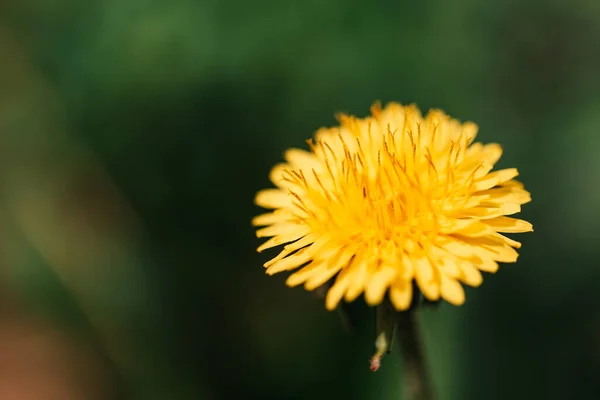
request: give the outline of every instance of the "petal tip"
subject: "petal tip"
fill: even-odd
[[[464,304],[466,300],[467,299],[463,298],[461,299],[451,299],[453,300],[446,299],[449,303],[455,306],[460,306],[464,305]]]
[[[303,282],[293,275],[290,275],[286,281],[285,284],[289,287],[295,287],[302,283]]]
[[[371,307],[379,305],[382,301],[383,299],[383,295],[380,295],[377,293],[374,294],[372,290],[370,291],[367,289],[364,296],[365,298],[365,302]]]
[[[339,301],[333,301],[328,298],[327,298],[325,303],[325,307],[328,311],[332,311],[336,309],[338,305]]]

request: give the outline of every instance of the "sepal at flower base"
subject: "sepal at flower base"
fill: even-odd
[[[383,356],[391,352],[397,323],[397,312],[388,299],[379,304],[376,309],[376,329],[375,352],[370,360],[371,365],[370,367],[371,371],[376,372],[380,367]]]

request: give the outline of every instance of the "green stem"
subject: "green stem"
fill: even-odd
[[[435,399],[427,367],[422,344],[420,338],[417,319],[415,314],[415,310],[412,308],[406,311],[398,313],[398,326],[397,333],[400,349],[403,359],[403,382],[404,394],[403,398],[411,400],[433,400]]]

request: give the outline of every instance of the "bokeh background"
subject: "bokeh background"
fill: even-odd
[[[256,190],[269,186],[268,171],[288,146],[302,146],[319,126],[335,124],[334,113],[345,110],[363,117],[374,100],[416,103],[423,109],[441,108],[459,119],[478,122],[481,141],[502,143],[506,151],[499,166],[517,166],[533,197],[521,216],[533,222],[536,232],[519,237],[524,243],[518,264],[504,266],[478,289],[467,291],[467,303],[458,309],[445,305],[422,314],[427,351],[440,399],[591,399],[600,396],[600,109],[600,3],[596,1],[380,1],[104,0],[3,0],[0,9],[0,399],[92,399],[401,399],[401,359],[396,353],[386,357],[378,374],[367,369],[374,341],[373,310],[359,302],[352,307],[358,322],[353,333],[343,331],[338,314],[326,312],[321,300],[299,288],[287,289],[284,276],[266,277],[262,265],[269,255],[259,255],[250,219],[261,210],[252,204]]]

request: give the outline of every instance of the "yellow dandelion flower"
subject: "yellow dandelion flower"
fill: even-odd
[[[318,129],[313,140],[309,140],[310,151],[292,149],[285,151],[285,161],[271,169],[270,178],[276,188],[259,191],[255,199],[256,204],[272,211],[253,218],[253,225],[261,227],[256,232],[258,237],[270,237],[257,251],[285,244],[280,253],[264,265],[268,275],[298,269],[286,279],[289,286],[304,284],[305,289],[312,290],[336,278],[326,296],[326,309],[334,309],[342,299],[353,301],[363,292],[368,305],[377,305],[384,300],[386,292],[396,310],[406,310],[413,300],[413,281],[427,299],[435,301],[441,298],[457,306],[466,301],[462,283],[477,287],[482,281],[481,271],[493,273],[498,269],[498,262],[516,262],[520,243],[501,234],[533,231],[531,223],[508,216],[519,212],[522,204],[531,201],[530,195],[515,178],[519,174],[515,168],[491,171],[503,152],[499,144],[473,143],[479,127],[471,122],[461,123],[438,110],[431,110],[424,118],[417,107],[390,103],[383,109],[377,104],[371,108],[372,115],[363,119],[348,115],[339,115],[340,127]]]

